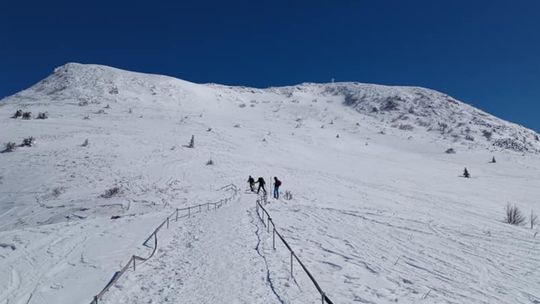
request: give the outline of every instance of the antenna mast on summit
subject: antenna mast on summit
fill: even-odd
[[[336,79],[332,78],[331,79],[331,83],[334,84],[334,80]]]

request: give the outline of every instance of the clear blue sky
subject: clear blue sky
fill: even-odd
[[[262,0],[240,1],[101,1],[22,1],[1,1],[0,10],[0,97],[12,94],[31,85],[51,73],[54,67],[70,62],[103,64],[131,70],[169,75],[196,82],[210,82],[261,87],[292,84],[303,82],[354,81],[374,83],[424,86],[444,92],[498,116],[540,131],[540,1],[533,0],[449,1],[401,1],[322,0],[300,1]]]

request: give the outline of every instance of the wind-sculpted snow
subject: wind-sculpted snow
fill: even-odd
[[[0,101],[0,144],[16,142],[15,151],[0,154],[0,274],[0,304],[88,303],[126,261],[152,231],[174,209],[221,199],[218,187],[228,183],[242,184],[250,174],[268,180],[277,175],[283,182],[282,191],[290,190],[294,199],[273,201],[267,206],[281,232],[333,301],[340,303],[540,303],[540,271],[538,227],[513,226],[503,223],[505,204],[514,202],[525,214],[540,213],[540,165],[537,133],[494,117],[443,94],[423,88],[382,86],[356,83],[312,84],[263,89],[191,83],[169,77],[129,72],[97,65],[67,64],[35,86]],[[320,301],[320,297],[300,271],[291,278],[288,252],[282,248],[272,249],[272,237],[254,216],[255,196],[246,193],[234,204],[172,228],[157,256],[118,281],[109,303],[125,301],[135,303],[177,301],[180,296],[186,303],[303,303]],[[11,118],[18,109],[31,113],[30,119]],[[20,145],[29,136],[35,139],[32,146]],[[472,178],[459,177],[466,166]],[[48,119],[36,119],[38,113],[48,112]],[[185,147],[194,135],[194,148]]]

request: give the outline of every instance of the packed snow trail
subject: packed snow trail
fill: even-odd
[[[249,208],[254,206],[255,195],[245,195],[241,199],[233,201],[214,212],[203,213],[171,223],[170,229],[162,234],[156,255],[150,260],[122,278],[103,299],[103,303],[164,303],[181,301],[183,303],[281,303],[269,284],[267,269],[263,258],[257,253],[256,248],[259,244],[256,226],[250,214]]]

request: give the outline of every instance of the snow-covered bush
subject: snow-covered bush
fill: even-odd
[[[33,137],[29,137],[24,139],[23,140],[23,141],[21,145],[22,147],[26,146],[28,147],[32,147],[34,143],[35,139]]]
[[[482,134],[487,140],[491,140],[491,138],[493,133],[490,131],[486,130],[482,130]]]
[[[410,131],[411,131],[415,128],[412,125],[408,124],[400,124],[398,128],[401,130]]]
[[[22,117],[23,113],[22,110],[19,109],[19,111],[18,109],[12,117],[13,118],[17,118]]]
[[[48,113],[46,112],[41,112],[39,113],[38,114],[37,119],[47,119],[48,117]]]
[[[452,148],[448,148],[445,152],[445,153],[450,154],[454,154],[457,152]]]
[[[505,149],[513,150],[519,152],[525,152],[530,151],[529,147],[524,143],[514,138],[500,138],[502,139],[498,139],[493,142],[493,146],[499,147]]]
[[[516,225],[521,225],[525,222],[525,218],[518,207],[514,204],[515,205],[511,205],[508,203],[506,207],[506,213],[505,222],[509,224]]]
[[[388,99],[381,105],[380,110],[383,111],[390,111],[397,110],[399,105],[396,101],[392,99]]]
[[[99,197],[106,198],[110,198],[119,194],[120,192],[120,188],[117,186],[114,187],[109,189],[108,189]]]
[[[5,153],[3,152],[13,152],[16,148],[16,144],[13,142],[9,142],[5,144],[5,149],[1,152]]]

